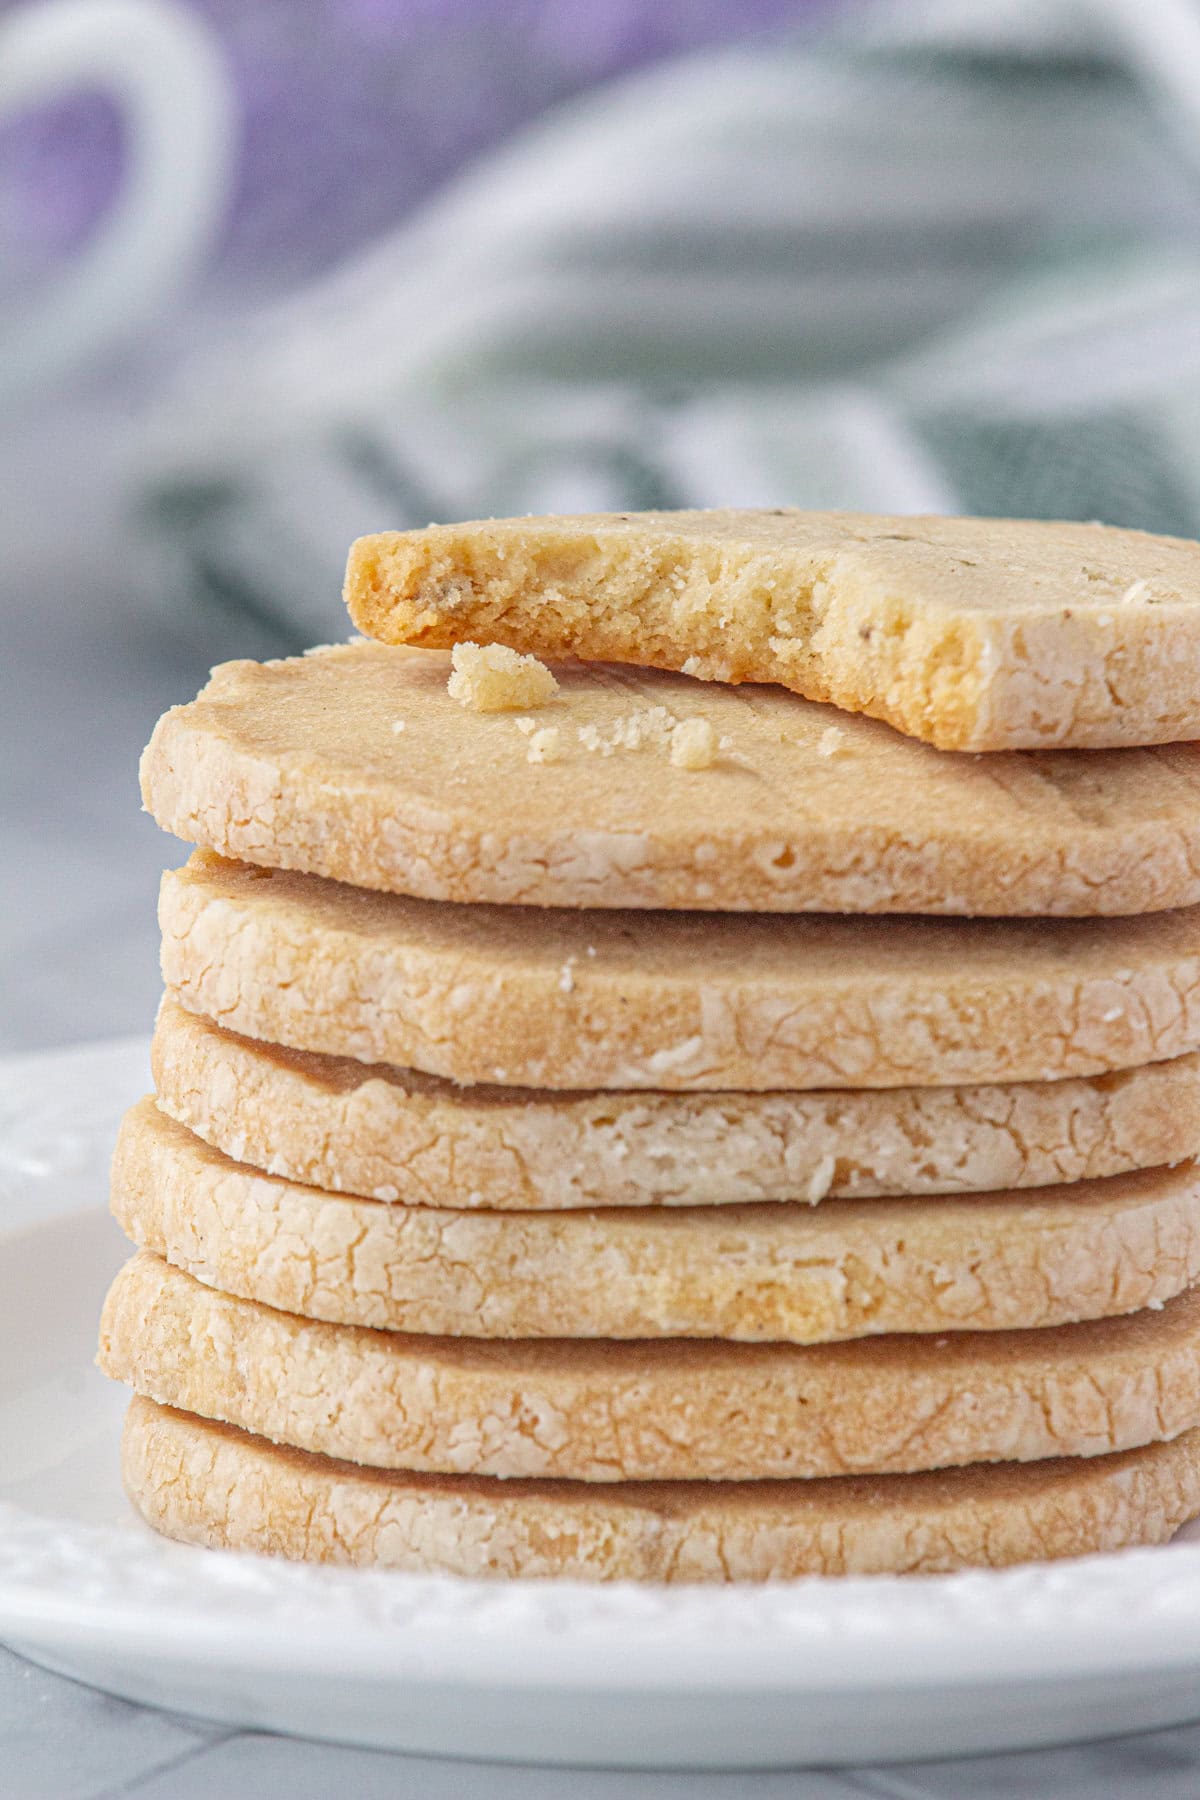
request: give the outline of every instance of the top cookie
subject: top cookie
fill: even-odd
[[[594,515],[471,522],[361,538],[350,548],[345,598],[357,627],[382,641],[444,648],[465,640],[494,641],[524,652],[644,664],[728,682],[773,681],[811,698],[883,719],[910,735],[953,750],[1149,745],[1200,737],[1200,544],[1094,524],[875,516],[783,509]]]
[[[144,803],[164,828],[225,856],[430,899],[558,906],[1076,916],[1151,911],[1200,903],[1200,746],[1191,744],[1119,752],[1011,754],[982,759],[947,756],[869,719],[845,715],[774,688],[701,685],[677,675],[580,664],[558,667],[558,687],[527,714],[470,711],[448,692],[448,656],[357,642],[266,665],[242,661],[221,666],[198,698],[161,718],[141,763]],[[706,733],[711,763],[684,736]]]

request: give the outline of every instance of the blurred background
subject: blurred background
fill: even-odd
[[[161,708],[191,696],[215,660],[276,654],[347,634],[338,592],[346,544],[359,532],[477,514],[712,504],[778,504],[1079,517],[1200,535],[1200,2],[1190,0],[293,0],[0,0],[0,1050],[148,1029],[158,993],[153,897],[160,866],[183,856],[138,813],[135,758]]]

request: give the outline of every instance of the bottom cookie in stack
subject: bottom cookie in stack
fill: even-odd
[[[388,1473],[303,1452],[137,1397],[127,1416],[122,1455],[125,1489],[148,1523],[171,1538],[203,1546],[251,1550],[298,1559],[473,1576],[547,1576],[665,1582],[754,1581],[814,1574],[935,1573],[1162,1543],[1200,1510],[1200,1428],[1173,1440],[1099,1458],[1059,1458],[1027,1465],[999,1464],[892,1477],[854,1477],[809,1481],[590,1483]]]

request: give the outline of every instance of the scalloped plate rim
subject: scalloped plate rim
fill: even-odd
[[[152,1652],[169,1663],[176,1638],[184,1645],[179,1660],[190,1661],[197,1650],[223,1650],[228,1665],[309,1674],[336,1669],[340,1676],[379,1678],[381,1652],[387,1651],[389,1676],[397,1680],[510,1683],[518,1628],[522,1687],[575,1688],[581,1682],[616,1692],[635,1684],[645,1692],[754,1690],[787,1693],[938,1687],[961,1689],[1018,1681],[1197,1671],[1200,1715],[1200,1606],[1187,1607],[1175,1586],[1171,1611],[1196,1621],[1190,1641],[1165,1635],[1161,1613],[1137,1621],[1132,1631],[1123,1600],[1115,1597],[1110,1625],[1121,1625],[1120,1640],[1100,1639],[1096,1620],[1081,1620],[1049,1646],[1045,1620],[1032,1636],[1029,1622],[1004,1622],[996,1629],[903,1618],[869,1633],[835,1620],[844,1635],[803,1640],[784,1632],[751,1648],[746,1642],[697,1644],[691,1620],[688,1641],[668,1641],[635,1615],[605,1621],[599,1637],[592,1622],[531,1617],[481,1635],[480,1621],[426,1610],[404,1622],[343,1619],[334,1633],[316,1595],[307,1622],[321,1633],[307,1640],[296,1635],[300,1620],[291,1616],[275,1622],[222,1612],[219,1589],[204,1604],[184,1611],[172,1600],[165,1622],[161,1602],[115,1604],[112,1594],[70,1601],[6,1574],[0,1548],[0,1636],[34,1650],[60,1648],[65,1639],[117,1651]],[[577,1601],[585,1612],[592,1592],[583,1584],[560,1584],[553,1601],[567,1614]],[[451,1579],[459,1600],[477,1597],[487,1606],[492,1584]],[[423,1577],[388,1575],[399,1591],[425,1582]],[[1185,1547],[1193,1576],[1200,1575],[1200,1547]],[[337,1569],[334,1578],[357,1584],[360,1572]],[[1076,1566],[1086,1581],[1087,1565],[1111,1558],[1083,1558]],[[7,1514],[21,1509],[0,1508],[0,1541]],[[909,1659],[896,1665],[898,1639]],[[614,1585],[606,1593],[619,1600],[624,1590]],[[809,1583],[790,1583],[788,1590],[805,1591]]]

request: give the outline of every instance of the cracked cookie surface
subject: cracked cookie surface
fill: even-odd
[[[197,850],[185,866],[163,877],[159,910],[164,980],[181,1004],[237,1032],[300,1049],[407,1066],[462,1082],[553,1089],[747,1090],[945,1086],[1083,1076],[1162,1060],[1200,1048],[1200,907],[1110,920],[970,920],[575,910],[452,904],[377,894],[304,874],[257,868]]]
[[[104,1372],[149,1398],[305,1450],[377,1467],[435,1472],[598,1481],[820,1478],[858,1473],[891,1474],[973,1463],[1108,1454],[1200,1427],[1200,1294],[1194,1289],[1160,1309],[1115,1320],[1036,1331],[881,1338],[834,1346],[744,1345],[691,1340],[627,1344],[563,1340],[492,1343],[378,1331],[311,1321],[215,1291],[149,1253],[140,1251],[115,1279],[104,1307],[99,1362]]]
[[[888,1333],[1032,1328],[1129,1312],[1164,1302],[1200,1278],[1200,1172],[1195,1164],[1028,1192],[948,1197],[828,1201],[817,1207],[760,1206],[513,1212],[410,1207],[336,1195],[264,1175],[216,1151],[144,1100],[125,1115],[113,1162],[112,1211],[129,1237],[217,1289],[306,1316],[391,1330],[478,1337],[705,1338],[813,1343]]]
[[[1093,1078],[962,1088],[911,1088],[773,1093],[540,1092],[521,1088],[463,1087],[416,1071],[291,1050],[225,1030],[165,996],[150,1052],[159,1108],[237,1161],[313,1186],[408,1204],[528,1210],[617,1205],[695,1205],[980,1191],[1091,1179],[1176,1162],[1200,1153],[1200,1053]]]

